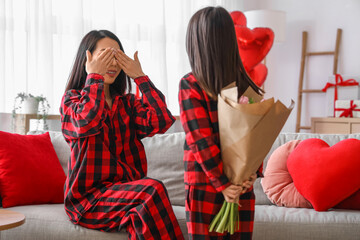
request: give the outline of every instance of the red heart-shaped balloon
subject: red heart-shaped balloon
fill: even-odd
[[[287,163],[288,169],[291,176],[298,191],[311,203],[315,210],[320,211],[325,211],[333,207],[356,192],[360,189],[360,180],[358,171],[360,168],[360,140],[354,139],[346,139],[339,142],[331,147],[321,139],[311,138],[302,141],[297,147],[289,156]]]
[[[255,28],[251,30],[245,26],[235,25],[235,28],[238,44],[240,56],[242,60],[244,66],[247,71],[252,69],[263,60],[270,50],[272,46],[274,37],[273,31],[269,28]]]
[[[235,26],[236,25],[245,26],[247,25],[247,21],[245,16],[242,12],[238,11],[234,11],[230,13],[230,14],[232,18]]]
[[[249,71],[248,72],[248,73],[250,77],[257,86],[261,87],[266,79],[268,71],[266,66],[265,65],[260,63],[261,64],[256,65],[254,68]]]

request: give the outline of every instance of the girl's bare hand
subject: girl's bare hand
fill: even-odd
[[[142,70],[141,65],[138,58],[138,52],[136,51],[134,55],[134,60],[128,57],[125,53],[118,49],[115,55],[115,56],[117,63],[122,70],[131,78],[133,79],[137,78],[141,76],[145,76],[145,75]]]
[[[92,73],[96,73],[101,75],[103,76],[106,74],[107,70],[111,64],[112,59],[114,58],[115,52],[112,48],[106,48],[105,50],[96,55],[95,56],[91,54],[89,50],[86,51],[86,60],[85,69],[87,73],[88,74]]]
[[[247,181],[243,182],[242,187],[243,187],[243,191],[240,193],[243,194],[249,190],[253,185],[257,177],[257,174],[255,173],[253,173]]]
[[[239,197],[243,188],[242,186],[238,186],[233,184],[231,185],[222,191],[222,195],[223,194],[226,201],[228,202],[232,202],[237,203],[239,201]]]

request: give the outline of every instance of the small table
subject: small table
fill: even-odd
[[[0,209],[0,231],[5,230],[12,228],[17,227],[21,225],[25,222],[25,217],[23,214],[16,212],[8,210],[2,209]]]

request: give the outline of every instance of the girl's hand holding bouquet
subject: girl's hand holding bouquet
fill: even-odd
[[[223,89],[218,97],[218,115],[221,149],[221,153],[224,166],[224,171],[232,184],[243,188],[238,197],[233,201],[226,198],[221,209],[211,222],[208,230],[222,233],[227,230],[231,235],[240,228],[239,215],[239,196],[250,190],[256,179],[256,172],[261,165],[276,138],[280,132],[294,106],[294,101],[288,108],[279,101],[275,102],[273,98],[265,100],[250,87],[245,92],[239,99],[237,95],[238,91],[234,83]]]
[[[240,193],[242,194],[246,193],[253,185],[257,177],[257,174],[255,173],[251,175],[249,179],[250,180],[245,181],[242,185],[243,191]]]
[[[222,192],[224,196],[225,200],[225,201],[234,203],[238,202],[239,198],[239,196],[243,191],[244,190],[243,186],[240,186],[232,184],[229,187],[225,188]]]

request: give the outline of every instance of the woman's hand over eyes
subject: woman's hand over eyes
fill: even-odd
[[[115,50],[112,48],[106,48],[106,49],[102,51],[98,54],[96,55],[92,55],[88,49],[86,52],[86,62],[85,67],[87,74],[94,73],[101,74],[99,75],[105,76],[106,73],[108,69],[111,64],[112,59],[113,59],[115,54]]]
[[[134,55],[134,60],[128,57],[125,53],[118,49],[115,55],[116,61],[119,66],[130,78],[134,79],[145,75],[142,70],[141,65],[138,58],[138,52],[136,51]]]

